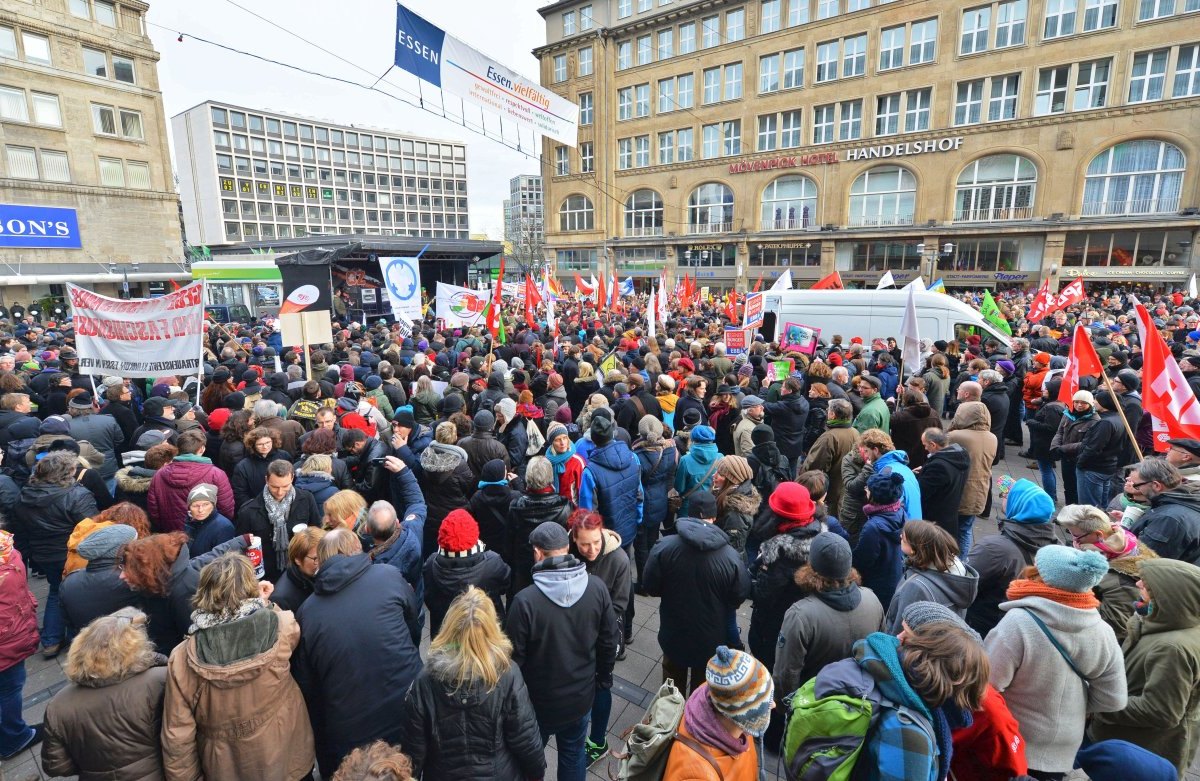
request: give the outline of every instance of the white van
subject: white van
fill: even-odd
[[[843,343],[848,345],[852,337],[860,336],[868,347],[874,338],[900,337],[902,321],[909,293],[902,290],[784,290],[765,292],[763,327],[759,331],[768,342],[778,340],[788,322],[820,329],[819,339],[828,344],[835,334],[843,336]],[[919,337],[923,339],[950,341],[970,333],[979,333],[985,340],[991,336],[1008,345],[1009,337],[984,320],[978,310],[946,294],[926,291],[915,293]]]

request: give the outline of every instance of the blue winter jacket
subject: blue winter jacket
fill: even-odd
[[[899,379],[897,367],[892,363],[880,369],[872,369],[871,373],[881,381],[880,398],[885,399],[894,398],[899,384]]]
[[[637,457],[640,465],[642,486],[644,494],[643,507],[643,522],[659,529],[668,516],[668,492],[673,485],[678,463],[678,453],[672,440],[665,440],[665,446],[661,449],[647,449],[638,444],[633,451]]]
[[[906,452],[902,450],[892,450],[882,455],[874,464],[874,470],[876,474],[882,473],[885,468],[891,468],[892,472],[904,477],[903,494],[903,501],[908,518],[918,519],[923,517],[922,501],[919,483],[915,474],[908,465],[908,457]]]
[[[632,544],[642,519],[643,507],[643,493],[641,489],[641,471],[638,459],[624,442],[615,440],[605,445],[593,449],[588,458],[580,488],[579,507],[595,511],[602,516],[605,526],[617,532],[624,545]]]
[[[233,523],[214,509],[213,513],[205,522],[197,522],[189,516],[185,523],[185,529],[189,539],[188,546],[191,557],[195,558],[211,551],[218,545],[232,539],[237,536]]]
[[[908,517],[902,502],[895,506],[888,505],[886,509],[870,504],[863,506],[868,518],[860,533],[857,545],[853,550],[852,563],[862,578],[862,585],[871,589],[879,599],[886,611],[902,575],[904,557],[900,545],[901,530]]]
[[[381,550],[382,544],[378,544],[369,552],[373,564],[389,564],[400,570],[406,580],[413,589],[419,601],[423,603],[424,595],[422,550],[423,521],[411,520],[401,522],[399,537],[389,545]]]

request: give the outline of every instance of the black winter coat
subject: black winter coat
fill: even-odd
[[[282,570],[278,563],[273,540],[273,527],[268,515],[261,488],[237,513],[235,528],[238,534],[252,534],[261,538],[265,579],[275,583],[280,578]],[[323,518],[322,512],[313,495],[306,490],[295,488],[296,495],[292,502],[287,521],[287,531],[289,543],[293,535],[292,529],[299,524],[321,527]]]
[[[499,486],[487,486],[476,491],[467,504],[467,509],[478,524],[480,539],[488,549],[498,552],[504,550],[506,522],[510,506],[517,495],[507,484]]]
[[[76,524],[85,518],[92,517],[98,513],[97,503],[91,492],[81,484],[73,483],[68,487],[30,482],[22,489],[14,511],[11,527],[18,548],[27,553],[41,570],[62,569],[67,559],[67,542]]]
[[[929,428],[939,429],[942,427],[940,418],[927,403],[922,403],[900,407],[890,418],[890,432],[895,449],[902,450],[908,455],[910,468],[915,469],[926,463],[927,454],[921,440],[922,433]]]
[[[511,466],[505,446],[490,432],[483,432],[473,431],[471,435],[459,441],[458,446],[467,453],[467,462],[477,482],[485,464],[489,461],[497,459],[504,461],[507,466]]]
[[[713,524],[690,518],[681,518],[676,523],[677,534],[662,539],[651,551],[641,578],[641,584],[649,595],[661,597],[658,639],[662,652],[678,666],[699,667],[705,665],[716,647],[728,643],[728,617],[750,595],[751,585],[750,576],[741,556],[729,545],[728,536]]]
[[[819,397],[809,399],[810,409],[805,425],[805,431],[803,439],[803,452],[807,452],[826,429],[828,405],[830,398]],[[733,452],[732,449],[723,452]]]
[[[922,506],[922,518],[939,526],[957,539],[959,531],[958,512],[970,467],[970,456],[961,445],[951,444],[927,459],[917,478],[921,490]]]
[[[1002,383],[994,383],[984,389],[980,400],[987,408],[990,414],[990,431],[997,437],[997,451],[992,463],[994,465],[1004,458],[1005,448],[1005,439],[1004,432],[1010,410],[1010,399],[1009,388]]]
[[[139,591],[137,605],[148,616],[147,633],[159,652],[169,656],[173,648],[183,641],[191,624],[192,600],[198,586],[200,571],[203,566],[229,551],[244,551],[247,543],[243,537],[237,537],[200,556],[192,557],[186,543],[181,547],[177,557],[171,566],[166,593],[164,597]]]
[[[119,401],[111,401],[101,410],[100,414],[112,416],[121,428],[124,438],[124,443],[121,448],[122,453],[136,448],[136,443],[130,439],[140,424],[136,412],[126,403]]]
[[[770,669],[774,669],[775,652],[784,614],[793,603],[806,594],[794,581],[795,572],[808,561],[809,548],[814,537],[829,528],[822,523],[814,522],[776,535],[766,540],[758,549],[758,556],[754,566],[752,592],[754,607],[748,635],[750,651]],[[777,517],[774,526],[786,521]]]
[[[114,558],[90,560],[85,569],[75,571],[62,581],[59,592],[59,597],[63,616],[69,636],[74,636],[95,618],[108,615],[124,607],[135,606],[138,602],[138,595],[122,580]]]
[[[534,565],[533,550],[528,540],[531,532],[540,524],[547,521],[557,522],[565,528],[572,509],[569,499],[555,493],[541,494],[523,494],[516,497],[510,506],[506,521],[506,538],[501,554],[512,569],[512,582],[510,594],[514,595],[532,583],[531,571]]]
[[[491,690],[477,681],[457,688],[449,670],[439,678],[437,673],[446,663],[435,654],[407,692],[402,728],[404,753],[412,760],[413,777],[451,781],[474,781],[479,778],[500,781],[521,781],[544,776],[546,764],[536,716],[520,668],[512,664]]]
[[[803,454],[803,446],[809,411],[809,403],[799,392],[781,396],[779,401],[766,403],[765,408],[770,426],[775,432],[775,441],[781,454],[793,460]]]
[[[1114,475],[1120,465],[1127,437],[1118,411],[1102,411],[1096,424],[1089,429],[1083,440],[1076,463],[1079,469],[1087,471]]]
[[[1154,498],[1151,502],[1151,509],[1145,512],[1135,523],[1131,530],[1147,546],[1161,557],[1181,560],[1200,566],[1200,488],[1190,481],[1185,480],[1183,484]]]
[[[422,471],[419,483],[427,505],[427,513],[423,531],[422,560],[437,550],[436,541],[441,522],[452,510],[466,507],[476,488],[476,479],[468,464],[465,452],[456,446],[450,446],[435,442],[425,449],[420,456]]]
[[[399,569],[389,566],[373,566],[368,554],[333,556],[322,565],[314,583],[314,592],[295,613],[301,628],[300,643],[293,658],[292,670],[308,705],[322,777],[331,777],[343,759],[353,748],[379,739],[398,744],[403,738],[404,695],[423,667],[418,650],[421,632],[419,623],[420,603]]]
[[[424,601],[429,613],[431,638],[438,634],[445,615],[452,601],[470,586],[475,586],[483,590],[492,600],[498,617],[502,623],[505,615],[502,600],[508,593],[511,575],[510,567],[495,550],[486,550],[462,556],[447,556],[440,552],[435,553],[426,560],[424,566]]]
[[[236,507],[241,508],[254,496],[261,494],[266,484],[268,465],[275,460],[284,460],[290,463],[294,460],[286,450],[274,449],[264,457],[253,451],[247,451],[242,459],[235,467],[230,481],[234,496]]]
[[[1030,433],[1030,441],[1028,452],[1031,458],[1038,460],[1058,460],[1050,451],[1051,442],[1059,427],[1066,407],[1063,403],[1056,400],[1052,400],[1044,403],[1040,406],[1034,416],[1027,418],[1026,423]]]
[[[697,409],[700,413],[700,425],[708,425],[708,412],[703,399],[697,398],[685,390],[679,390],[679,398],[675,410],[675,428],[677,431],[684,426],[684,413],[690,409]]]
[[[275,588],[269,600],[278,605],[283,610],[288,610],[295,613],[307,598],[312,594],[314,579],[303,574],[294,563],[289,563],[288,567],[275,583]]]
[[[1013,580],[1018,578],[1025,567],[1033,564],[1037,551],[1044,546],[1060,543],[1052,523],[1038,524],[1024,524],[1006,520],[999,523],[999,534],[987,536],[975,541],[966,562],[979,573],[978,590],[974,601],[967,611],[966,620],[983,637],[999,623],[1004,614],[999,605],[1007,600],[1006,591]]]

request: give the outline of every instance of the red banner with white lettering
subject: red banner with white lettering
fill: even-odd
[[[1154,326],[1150,314],[1139,301],[1136,306],[1140,339],[1143,346],[1142,387],[1143,408],[1151,415],[1153,426],[1154,448],[1158,453],[1169,450],[1168,438],[1200,439],[1200,405],[1163,337]]]
[[[126,377],[157,377],[165,375],[193,376],[200,372],[204,321],[204,283],[201,279],[159,298],[123,300],[110,298],[68,283],[67,292],[72,311],[80,373]]]
[[[1046,295],[1044,306],[1044,311],[1035,312],[1034,308],[1038,303],[1042,294],[1040,290],[1032,305],[1027,318],[1030,323],[1036,323],[1055,312],[1080,302],[1086,297],[1082,278],[1077,278],[1054,295],[1049,295],[1047,281],[1043,286],[1046,290]]]

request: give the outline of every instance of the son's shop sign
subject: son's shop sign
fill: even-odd
[[[68,208],[0,204],[0,247],[81,249],[82,245],[76,210]]]

